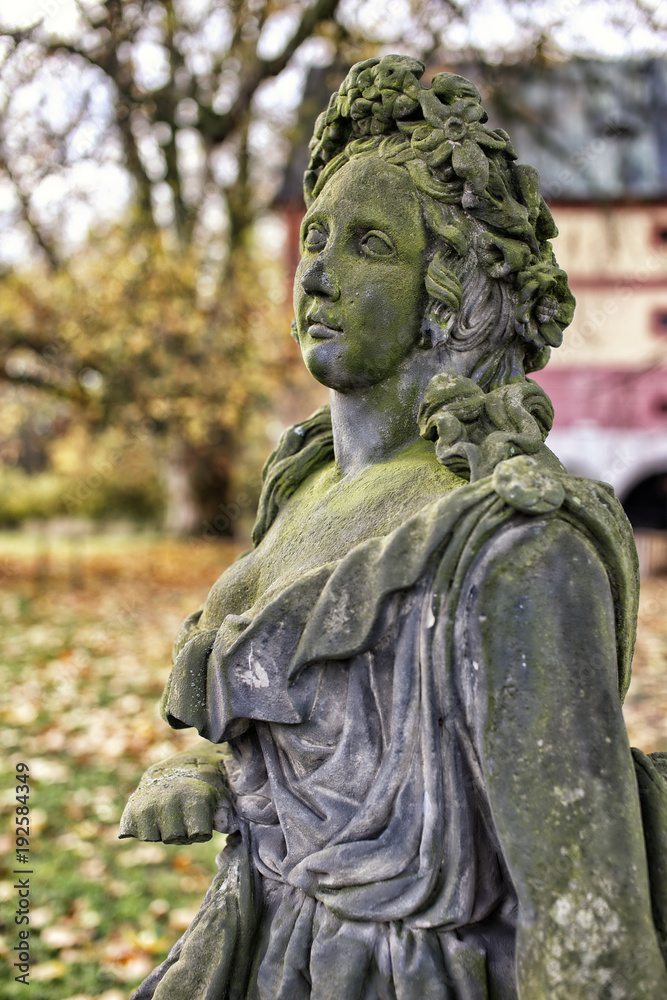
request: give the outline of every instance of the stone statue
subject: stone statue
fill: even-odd
[[[630,751],[622,717],[636,624],[637,564],[630,528],[608,485],[569,476],[544,443],[554,417],[549,399],[525,374],[543,367],[573,314],[574,301],[548,242],[557,232],[531,167],[518,165],[508,134],[488,128],[477,88],[457,75],[442,73],[425,88],[418,60],[389,56],[356,64],[317,122],[305,184],[306,203],[293,330],[309,372],[330,389],[331,404],[285,433],[266,465],[252,549],[229,567],[179,633],[161,710],[171,727],[196,727],[204,748],[151,767],[125,809],[120,835],[180,844],[209,839],[213,828],[228,834],[216,877],[190,929],[133,996],[140,1000],[655,1000],[667,997],[667,791],[664,756]]]

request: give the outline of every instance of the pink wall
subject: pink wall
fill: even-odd
[[[628,428],[664,428],[667,433],[667,369],[658,367],[642,370],[590,366],[586,367],[545,369],[530,376],[542,386],[553,402],[556,415],[553,429],[558,430],[577,424],[588,423],[603,427]]]

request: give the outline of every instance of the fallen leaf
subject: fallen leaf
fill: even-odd
[[[63,977],[67,971],[67,966],[60,960],[57,959],[50,961],[33,965],[30,970],[30,980],[49,982]]]

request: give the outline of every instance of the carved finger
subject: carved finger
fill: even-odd
[[[188,832],[181,816],[174,812],[163,819],[161,825],[161,839],[166,844],[186,844],[190,842]]]
[[[190,842],[204,842],[211,839],[213,826],[213,816],[218,797],[214,792],[207,789],[205,794],[191,797],[184,803],[184,818]]]
[[[118,837],[119,839],[132,838],[137,838],[138,836],[132,802],[130,801],[126,805],[120,820]]]
[[[156,820],[155,815],[152,809],[145,809],[136,820],[135,825],[138,832],[134,835],[141,841],[153,842],[157,842],[162,839],[159,826]]]

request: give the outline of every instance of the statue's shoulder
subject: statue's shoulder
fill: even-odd
[[[307,419],[286,429],[281,436],[275,449],[266,461],[262,474],[263,483],[259,501],[257,515],[252,535],[253,544],[257,546],[268,530],[282,506],[312,472],[333,459],[334,451],[330,407],[324,404]]]

